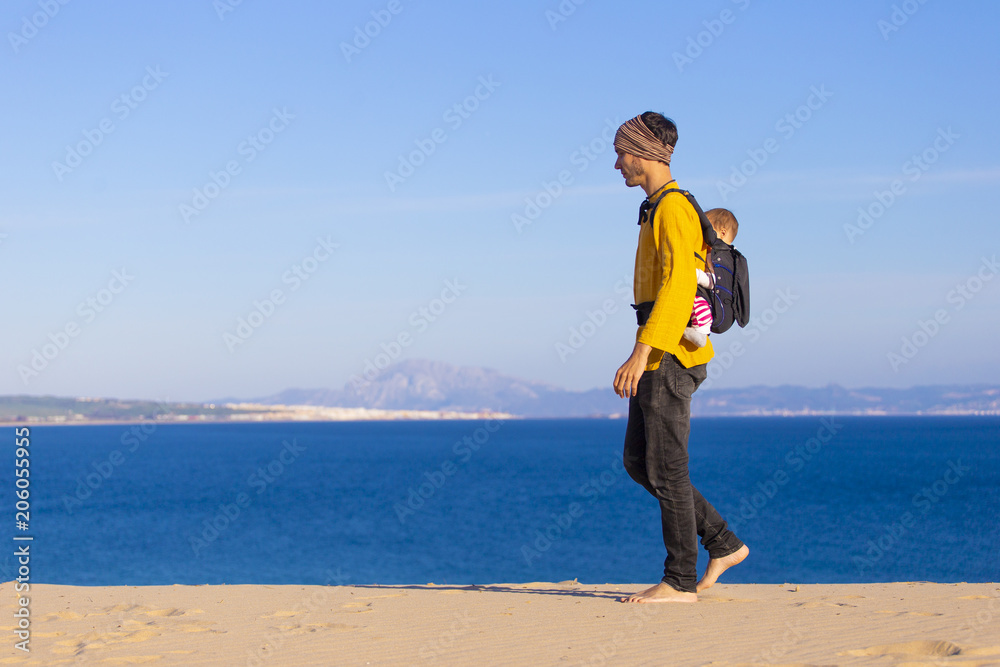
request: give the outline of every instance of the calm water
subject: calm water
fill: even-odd
[[[663,556],[657,505],[620,467],[625,421],[549,420],[542,421],[194,425],[127,426],[40,427],[32,429],[32,576],[37,582],[85,585],[239,583],[476,583],[578,580],[585,583],[655,582],[661,574]],[[1000,420],[990,418],[808,418],[695,419],[690,450],[692,479],[753,550],[750,559],[724,576],[730,582],[1000,581]],[[9,457],[0,492],[13,499],[13,466]],[[0,579],[14,578],[13,556],[0,557]],[[13,446],[14,428],[3,428]]]

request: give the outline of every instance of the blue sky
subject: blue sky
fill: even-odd
[[[371,363],[415,357],[478,366],[574,389],[608,386],[633,345],[635,327],[628,290],[637,239],[636,212],[643,194],[626,188],[615,169],[608,128],[650,108],[672,117],[680,128],[673,175],[707,207],[727,206],[742,222],[736,244],[750,261],[754,323],[715,337],[714,388],[775,384],[885,386],[996,381],[1000,280],[993,259],[1000,248],[993,193],[1000,182],[996,32],[1000,9],[995,3],[887,2],[800,3],[721,0],[701,3],[514,2],[510,3],[181,1],[172,3],[21,1],[6,2],[2,13],[4,106],[0,256],[5,319],[0,392],[189,400],[268,395],[288,387],[339,387]]]

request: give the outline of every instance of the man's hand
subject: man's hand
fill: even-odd
[[[618,370],[615,377],[613,387],[619,397],[630,397],[636,394],[639,380],[643,373],[649,356],[653,348],[647,344],[636,342],[633,352],[628,359]]]

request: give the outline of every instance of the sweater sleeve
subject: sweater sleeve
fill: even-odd
[[[674,351],[679,345],[685,328],[690,319],[697,283],[694,251],[702,244],[700,225],[695,212],[686,202],[664,201],[656,210],[654,222],[654,239],[661,268],[662,279],[648,320],[639,330],[637,340],[659,350]]]

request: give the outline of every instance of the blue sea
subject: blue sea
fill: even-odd
[[[9,509],[9,534],[31,535],[33,582],[84,585],[216,584],[454,584],[578,580],[583,583],[649,583],[660,579],[664,554],[657,503],[625,474],[621,464],[624,420],[568,420],[68,426],[31,427],[31,513],[28,531],[14,529],[14,465],[10,457],[0,487]],[[896,581],[975,582],[1000,580],[1000,419],[987,417],[850,418],[709,418],[693,420],[690,447],[691,479],[751,548],[750,558],[723,576],[731,583],[822,583]],[[17,576],[12,547],[0,559],[2,580]],[[15,428],[4,428],[12,448]]]

